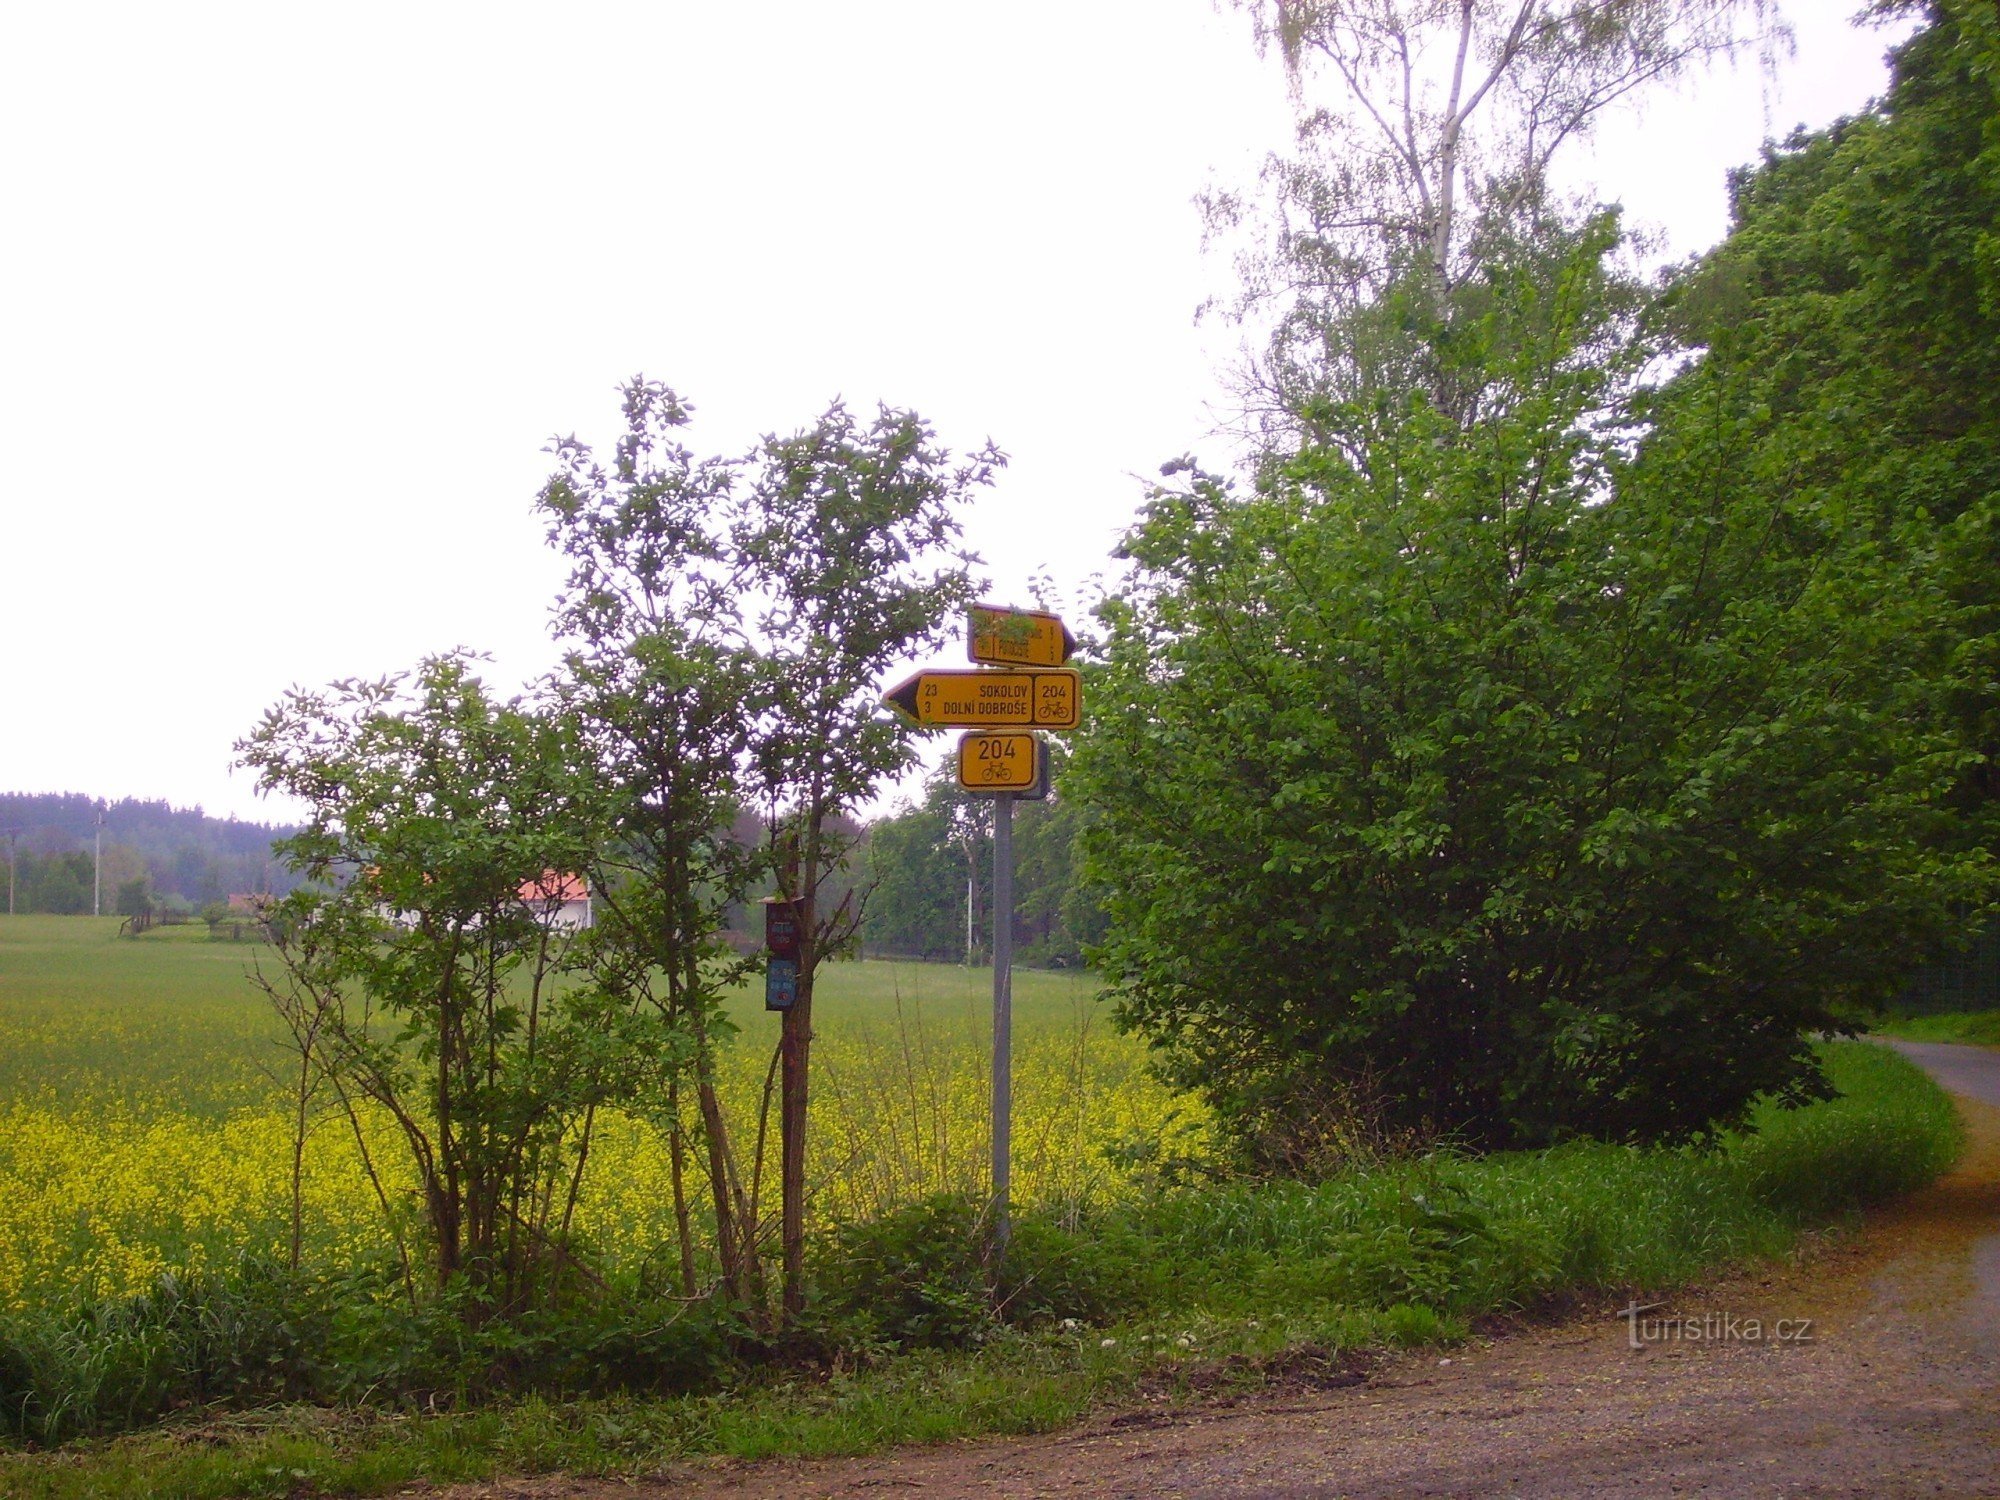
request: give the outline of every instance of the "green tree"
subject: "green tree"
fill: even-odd
[[[1649,406],[1635,374],[1673,352],[1643,330],[1643,301],[1606,269],[1616,226],[1604,221],[1488,247],[1432,320],[1428,276],[1349,326],[1357,342],[1396,307],[1414,308],[1426,373],[1322,413],[1341,435],[1265,466],[1247,498],[1199,472],[1156,494],[1127,543],[1133,583],[1110,604],[1101,712],[1087,725],[1069,780],[1096,820],[1084,836],[1113,921],[1104,959],[1121,1021],[1149,1035],[1170,1075],[1207,1093],[1250,1154],[1269,1165],[1306,1165],[1342,1115],[1451,1135],[1480,1147],[1542,1143],[1581,1133],[1625,1139],[1688,1139],[1740,1121],[1758,1095],[1802,1101],[1824,1088],[1807,1039],[1892,983],[1894,960],[1985,889],[1979,861],[1950,852],[1942,800],[1965,757],[1939,721],[1923,626],[1938,592],[1870,549],[1866,523],[1739,468],[1730,427],[1677,427],[1634,448]],[[1478,390],[1470,408],[1439,396]]]
[[[1739,462],[1779,475],[1811,505],[1870,516],[1876,544],[1930,575],[1943,592],[1929,630],[1969,759],[1956,802],[1992,845],[2000,844],[2000,454],[2000,116],[2000,24],[1989,5],[1943,1],[1880,7],[1923,14],[1925,26],[1894,52],[1891,88],[1878,108],[1820,132],[1796,136],[1732,179],[1734,224],[1728,239],[1680,280],[1675,307],[1686,337],[1707,350],[1700,367],[1679,381],[1664,419],[1702,424],[1719,414],[1736,427]]]
[[[116,896],[116,913],[124,917],[139,917],[151,915],[152,907],[152,896],[148,880],[144,875],[118,884]]]
[[[730,538],[743,581],[757,602],[753,633],[764,657],[765,682],[754,744],[755,775],[769,816],[780,891],[799,911],[802,937],[796,1002],[783,1015],[780,1060],[780,1138],[785,1312],[794,1318],[803,1308],[807,1113],[814,986],[818,965],[856,940],[864,914],[853,893],[835,894],[859,830],[842,820],[913,759],[909,733],[878,705],[887,672],[941,643],[973,595],[969,556],[957,545],[963,506],[1005,460],[991,447],[956,461],[917,414],[885,407],[865,422],[836,402],[811,428],[763,441]]]
[[[965,855],[953,842],[950,812],[928,787],[924,803],[874,822],[869,829],[869,895],[863,931],[864,944],[875,953],[934,960],[967,959],[967,864]],[[984,914],[975,912],[975,922],[983,925]]]
[[[722,1027],[718,995],[740,969],[720,944],[730,912],[767,878],[801,913],[798,998],[782,1019],[778,1055],[782,1321],[803,1311],[806,1138],[813,985],[818,966],[856,939],[866,904],[846,868],[863,832],[849,814],[912,758],[908,734],[877,705],[885,673],[941,639],[972,590],[958,546],[959,508],[1001,460],[989,450],[955,462],[917,415],[885,408],[865,422],[837,403],[807,430],[764,440],[742,460],[696,460],[677,437],[689,410],[670,389],[638,380],[626,387],[627,430],[607,471],[572,439],[556,445],[562,467],[542,493],[553,537],[574,565],[560,623],[579,644],[568,660],[569,699],[610,778],[620,878],[606,881],[612,925],[596,942],[614,992],[641,997],[692,1042],[725,1285],[762,1314],[760,1173],[735,1164],[705,1067]],[[749,805],[765,814],[765,847],[751,852],[726,836],[739,808]],[[684,1281],[692,1259],[683,1233]]]
[[[87,915],[92,907],[93,872],[91,856],[78,850],[39,856],[23,855],[20,861],[22,889],[21,910],[56,915]]]
[[[348,1102],[370,1099],[394,1118],[420,1187],[432,1265],[441,1288],[464,1282],[484,1304],[511,1311],[547,1292],[573,1253],[568,1234],[598,1112],[640,1092],[661,1039],[627,1003],[568,972],[568,933],[557,921],[562,883],[591,860],[601,830],[595,790],[576,735],[562,718],[491,697],[462,656],[427,659],[413,676],[289,693],[237,748],[263,791],[294,797],[308,809],[308,822],[277,849],[308,882],[280,904],[273,997],[288,1016],[304,1016],[326,1073]]]
[[[927,781],[922,803],[871,825],[869,848],[870,887],[864,938],[875,951],[932,959],[980,960],[991,934],[989,880],[993,859],[991,798],[964,793],[948,768]],[[1096,893],[1083,883],[1076,844],[1082,809],[1069,797],[1053,794],[1045,800],[1018,802],[1015,809],[1015,930],[1017,962],[1068,968],[1083,964],[1085,946],[1102,940],[1104,924]],[[1058,774],[1067,757],[1059,743],[1044,745]],[[967,941],[968,895],[973,909],[973,940]]]
[[[551,539],[572,567],[558,610],[558,625],[570,642],[561,691],[592,749],[608,800],[610,836],[599,861],[600,919],[590,941],[592,963],[603,985],[655,1013],[684,1049],[688,1068],[667,1072],[664,1097],[648,1104],[668,1135],[683,1294],[697,1293],[697,1252],[684,1169],[691,1135],[683,1116],[682,1085],[689,1082],[706,1162],[720,1279],[727,1296],[756,1315],[761,1312],[757,1180],[737,1158],[716,1085],[715,1052],[732,1031],[722,1000],[748,968],[726,941],[731,913],[749,898],[766,873],[758,848],[731,835],[747,795],[745,776],[763,666],[747,642],[725,529],[739,463],[696,458],[677,436],[692,414],[674,391],[636,378],[624,388],[626,428],[608,468],[572,437],[553,445],[560,465],[539,496]]]
[[[1017,805],[1015,838],[1017,955],[1023,963],[1060,968],[1080,967],[1107,931],[1100,893],[1084,877],[1079,839],[1086,819],[1083,806],[1060,785],[1046,801]],[[1052,749],[1060,765],[1062,752]]]

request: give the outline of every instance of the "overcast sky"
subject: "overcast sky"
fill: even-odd
[[[1000,597],[1020,598],[1037,568],[1073,590],[1096,572],[1161,460],[1189,450],[1223,463],[1221,364],[1235,335],[1193,320],[1196,303],[1230,286],[1229,266],[1201,254],[1196,192],[1245,183],[1286,132],[1290,106],[1276,64],[1255,57],[1244,18],[1200,0],[1019,0],[1003,7],[936,0],[520,5],[64,3],[8,6],[0,20],[0,599],[0,789],[145,796],[268,817],[229,749],[289,684],[382,673],[459,643],[493,653],[492,678],[512,688],[552,662],[544,625],[558,574],[531,513],[550,434],[614,435],[619,381],[637,372],[672,383],[697,406],[696,448],[734,452],[762,431],[802,426],[834,396],[915,406],[960,450],[992,437],[1013,463],[967,523]],[[1768,83],[1753,65],[1710,77],[1602,130],[1581,169],[1682,256],[1713,242],[1725,226],[1723,174],[1767,137],[1856,110],[1884,87],[1884,35],[1844,21],[1859,0],[1785,0],[1799,45]]]

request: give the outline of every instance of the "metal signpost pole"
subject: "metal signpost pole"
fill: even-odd
[[[1011,1097],[1011,968],[1013,897],[1012,792],[995,795],[993,922],[993,992],[994,1034],[992,1068],[992,1168],[996,1249],[1004,1254],[1009,1232]]]
[[[883,695],[882,702],[918,730],[961,728],[973,731],[960,739],[956,781],[964,792],[994,798],[993,959],[994,991],[994,1041],[992,1065],[992,1181],[995,1256],[1005,1252],[1010,1230],[1011,1038],[1011,982],[1013,898],[1013,803],[1048,797],[1048,760],[1039,731],[1077,729],[1081,719],[1081,672],[1067,666],[1078,642],[1055,614],[980,603],[968,612],[968,657],[974,669],[922,669]],[[971,949],[972,885],[968,882],[968,945]]]

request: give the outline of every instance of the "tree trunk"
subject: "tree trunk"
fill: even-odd
[[[788,1324],[803,1312],[805,1303],[804,1271],[806,1140],[813,981],[816,958],[813,897],[809,894],[801,896],[801,950],[796,1001],[783,1015],[782,1028],[780,1119],[781,1167],[781,1240],[784,1270],[783,1311]]]
[[[679,1082],[677,1078],[669,1085],[669,1106],[672,1116],[669,1140],[672,1196],[680,1264],[683,1295],[691,1299],[696,1295],[697,1283],[690,1217],[685,1186],[685,1161],[686,1147],[679,1095]]]
[[[704,1043],[697,1081],[697,1099],[708,1147],[709,1169],[714,1202],[718,1254],[724,1291],[731,1301],[743,1306],[746,1292],[742,1248],[737,1237],[737,1221],[732,1202],[732,1179],[726,1141],[726,1130]]]

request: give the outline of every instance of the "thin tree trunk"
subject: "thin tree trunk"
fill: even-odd
[[[697,1101],[707,1143],[712,1194],[714,1199],[718,1252],[723,1288],[731,1300],[741,1305],[745,1299],[744,1261],[737,1231],[737,1219],[732,1203],[732,1178],[726,1141],[726,1129],[703,1039],[703,1054],[698,1062]]]
[[[685,1188],[685,1147],[679,1095],[679,1081],[676,1077],[669,1085],[668,1101],[672,1117],[669,1140],[672,1196],[680,1264],[683,1295],[692,1298],[697,1291],[696,1271],[689,1210]]]
[[[302,1191],[303,1156],[308,1119],[309,1094],[306,1073],[310,1055],[302,1054],[301,1076],[293,1134],[290,1179],[291,1201],[290,1225],[289,1267],[292,1272],[299,1271],[302,1255],[302,1228],[303,1214]]]
[[[818,828],[808,823],[797,899],[800,948],[797,995],[793,1006],[784,1013],[781,1034],[780,1138],[782,1203],[781,1242],[784,1277],[782,1309],[788,1325],[802,1315],[805,1305],[804,1254],[807,1120],[812,1004],[819,940],[816,897],[821,873]]]
[[[781,1178],[781,1239],[784,1273],[783,1308],[788,1323],[804,1311],[804,1243],[806,1119],[810,1054],[812,985],[808,970],[801,964],[796,1002],[784,1015],[782,1034],[780,1106]]]

